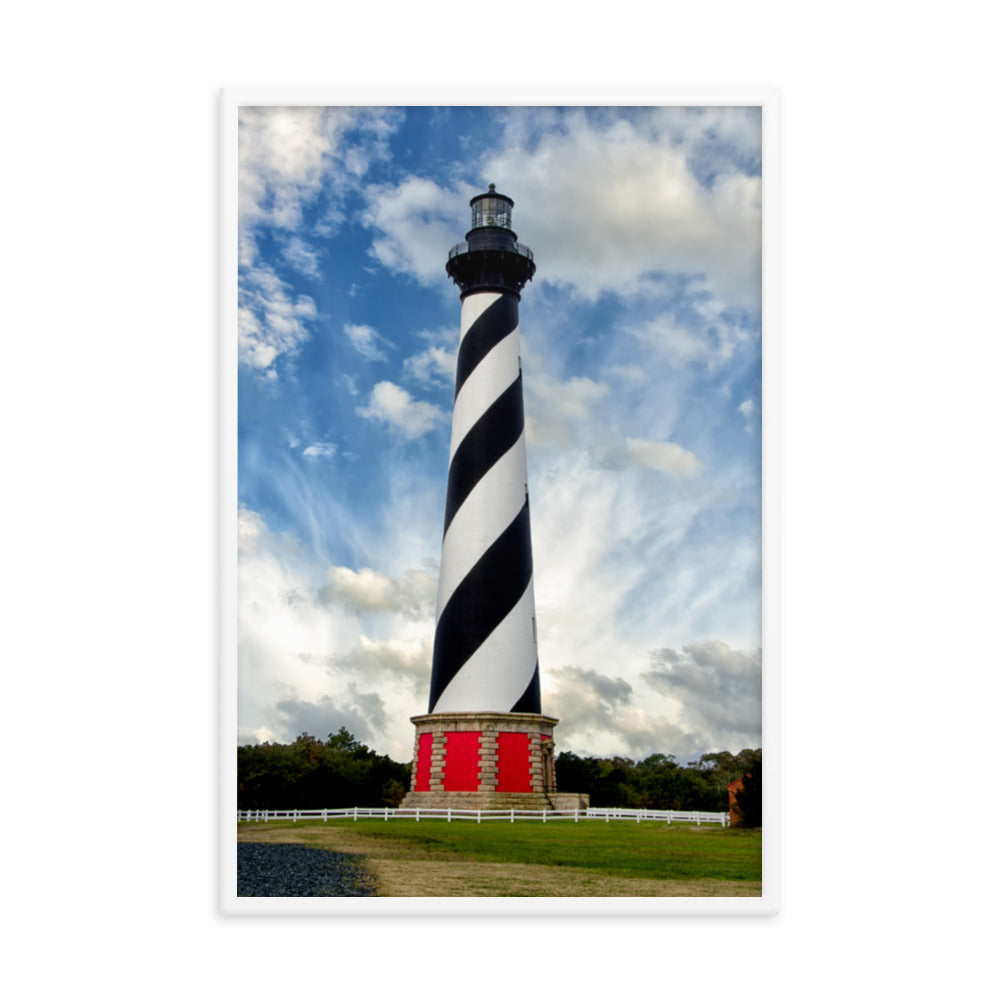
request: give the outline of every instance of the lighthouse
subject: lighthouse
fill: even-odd
[[[412,717],[416,732],[411,788],[403,808],[558,808],[553,757],[553,730],[558,720],[542,715],[531,543],[519,329],[519,295],[536,270],[532,253],[512,229],[513,200],[490,185],[488,191],[471,199],[471,228],[448,255],[446,270],[460,290],[461,316],[428,714]]]

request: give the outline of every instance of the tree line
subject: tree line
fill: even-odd
[[[760,778],[762,767],[762,750],[747,748],[734,755],[726,751],[704,754],[694,763],[682,766],[673,755],[655,753],[639,761],[617,756],[610,758],[581,757],[569,752],[561,752],[556,759],[556,780],[559,790],[589,793],[591,806],[677,810],[727,811],[730,806],[727,786],[736,779],[743,778],[744,791],[740,803],[749,825],[760,826]]]
[[[337,733],[329,735],[325,742],[304,732],[291,744],[266,743],[238,747],[237,756],[238,809],[310,809],[325,808],[397,806],[409,788],[411,764],[400,764],[383,755],[379,755],[357,740],[344,726]]]
[[[304,732],[291,744],[266,743],[237,748],[238,809],[330,808],[398,806],[410,786],[411,763],[400,764],[360,743],[344,726],[323,741]],[[674,756],[655,753],[639,761],[617,756],[610,758],[581,757],[571,752],[560,752],[555,760],[557,787],[563,791],[589,794],[591,805],[630,808],[725,811],[730,807],[727,784],[742,777],[744,789],[739,802],[748,826],[760,826],[760,788],[762,753],[760,749],[743,749],[736,755],[726,752],[703,754],[696,763],[681,765]]]

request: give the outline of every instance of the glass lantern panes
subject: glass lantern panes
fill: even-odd
[[[511,206],[507,200],[497,197],[491,197],[487,196],[476,200],[472,206],[472,228],[488,226],[511,229]]]

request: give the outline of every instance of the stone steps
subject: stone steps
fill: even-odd
[[[501,810],[506,809],[529,810],[553,810],[555,806],[547,795],[534,793],[467,792],[411,792],[406,795],[401,803],[399,808],[408,809],[418,808],[425,809],[468,809]]]

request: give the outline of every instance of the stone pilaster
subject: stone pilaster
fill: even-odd
[[[430,791],[440,793],[444,791],[443,785],[445,752],[444,732],[438,729],[432,729],[432,747],[430,771]]]
[[[484,727],[481,732],[480,743],[480,793],[487,794],[495,792],[497,781],[497,732]]]

